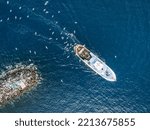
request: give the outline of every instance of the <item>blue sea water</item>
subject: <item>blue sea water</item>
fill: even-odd
[[[11,0],[8,2],[5,0],[0,0],[0,70],[2,71],[7,66],[19,63],[27,64],[34,63],[38,68],[43,78],[42,83],[33,90],[27,93],[26,93],[14,102],[0,109],[0,112],[150,112],[150,44],[150,0],[50,0],[46,6],[46,0]],[[85,65],[74,55],[72,46],[77,42],[81,42],[83,44],[99,57],[100,57],[115,71],[117,78],[117,82],[108,82],[97,75]],[[74,33],[72,37],[67,34]]]

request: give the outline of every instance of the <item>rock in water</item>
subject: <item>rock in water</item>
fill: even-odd
[[[25,92],[36,86],[40,83],[41,79],[41,77],[38,71],[36,66],[32,64],[28,65],[24,65],[20,64],[13,67],[6,67],[8,68],[7,71],[3,72],[0,76],[0,106],[2,106],[12,101],[16,98],[20,96]]]

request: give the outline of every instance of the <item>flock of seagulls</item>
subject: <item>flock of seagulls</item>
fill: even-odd
[[[47,15],[50,16],[49,19],[50,21],[51,19],[56,26],[57,29],[57,26],[60,33],[59,38],[57,34],[59,33],[54,31],[57,31],[50,25],[48,29],[49,33],[49,37],[47,37],[48,41],[52,41],[61,42],[61,45],[62,43],[64,47],[63,48],[65,52],[73,52],[73,47],[76,42],[79,42],[77,38],[75,36],[76,32],[75,28],[70,34],[67,30],[67,27],[61,27],[56,19],[57,19],[57,15],[61,15],[62,12],[59,10],[56,11],[55,14],[51,14],[51,10],[49,9],[50,1],[46,0],[47,1],[43,2],[43,7],[44,7],[40,12],[40,16],[43,12],[43,16]],[[14,13],[15,11],[16,10],[19,12],[21,12],[24,8],[28,8],[24,6],[24,5],[15,7],[16,8],[14,11],[14,7],[14,5],[12,9],[11,3],[12,1],[7,0],[5,4],[7,5],[9,9],[8,14],[9,14],[7,18],[7,16],[0,16],[0,24],[7,22],[18,21],[18,22],[24,20],[30,20],[32,17],[31,13],[25,12],[28,14],[24,15],[20,15],[21,13],[18,15]],[[37,7],[31,7],[29,12],[32,12],[33,14],[37,14],[38,17],[38,11],[39,11]],[[28,52],[30,56],[31,55],[38,55],[38,52],[29,48]],[[38,37],[40,37],[42,34],[36,30],[33,32],[33,36]],[[50,46],[51,45],[47,43],[49,42],[45,42],[45,46],[44,44],[43,47],[45,50],[49,50]],[[78,23],[79,22],[75,21],[71,24],[77,25]],[[14,50],[17,51],[20,49],[18,47],[14,47]],[[32,58],[31,57],[27,60],[30,62],[33,62]],[[70,54],[67,54],[66,58],[68,59],[70,56]],[[61,80],[62,84],[64,82],[62,78]],[[117,57],[118,56],[115,56],[115,60]],[[11,15],[12,13],[13,15]]]
[[[73,41],[71,44],[70,39],[73,38],[69,35],[74,35],[76,34],[76,30],[72,30],[74,31],[71,33],[68,32],[66,27],[61,27],[60,26],[59,24],[58,26],[58,21],[55,20],[56,14],[61,15],[61,11],[59,10],[57,10],[55,14],[51,14],[51,16],[50,20],[54,20],[52,21],[60,28],[61,28],[61,32],[59,29],[60,33],[60,37],[53,36],[55,35],[55,29],[54,31],[53,27],[49,27],[50,36],[47,39],[50,41],[55,41],[62,40],[62,42],[64,45],[64,51],[70,51],[70,48],[72,48],[74,44]],[[11,7],[12,1],[7,0],[6,3],[6,4],[9,8],[9,13],[10,15],[3,17],[5,18],[0,17],[0,24],[5,22],[7,21],[11,21],[9,22],[17,20],[17,21],[21,20],[20,21],[24,19],[29,20],[30,20],[30,17],[32,17],[29,12],[28,14],[27,12],[26,16],[22,15],[23,16],[15,15],[14,17],[14,13],[11,17],[11,15],[14,11],[14,6],[12,9]],[[42,12],[46,15],[50,13],[49,7],[50,3],[51,2],[47,0],[43,2],[43,7],[44,7],[42,11],[40,12]],[[22,6],[18,5],[20,6],[15,7],[18,11],[18,12],[22,10],[23,10],[24,6],[23,4]],[[37,55],[38,53],[34,50],[29,49],[29,54],[32,54]],[[41,36],[42,34],[40,32],[36,31],[32,34],[35,36]],[[29,10],[31,11],[35,13],[37,12],[34,12],[38,10],[38,8],[34,7],[33,7]],[[47,51],[48,50],[50,46],[48,45],[50,44],[45,43],[44,47]],[[17,47],[15,47],[14,50],[17,51],[20,49]],[[77,20],[76,22],[75,20],[73,24],[78,24]],[[69,56],[65,57],[68,58],[69,58]],[[30,58],[29,61],[32,61]]]

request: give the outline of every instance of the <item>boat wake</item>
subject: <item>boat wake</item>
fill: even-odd
[[[43,1],[38,4],[37,3],[33,1],[33,5],[36,5],[32,7],[31,7],[29,3],[27,1],[23,1],[13,0],[11,1],[0,1],[1,5],[7,8],[0,18],[0,26],[6,24],[4,25],[10,26],[13,31],[19,35],[23,35],[25,38],[27,34],[28,35],[35,37],[38,41],[42,41],[43,47],[47,50],[49,49],[51,45],[54,45],[58,47],[62,50],[64,50],[64,55],[65,53],[67,59],[71,56],[67,52],[73,51],[73,46],[77,43],[79,43],[79,40],[75,37],[76,30],[72,30],[72,33],[69,32],[65,26],[61,26],[57,20],[57,18],[61,15],[61,11],[59,10],[55,11],[51,9],[51,1]],[[33,55],[38,55],[38,52],[32,48],[30,48],[30,44],[28,50],[29,55],[35,54]],[[16,51],[20,49],[19,46],[16,45],[14,48]],[[75,21],[72,24],[76,25],[79,22]],[[29,61],[30,61],[34,60],[30,58]],[[36,48],[36,45],[33,46]],[[16,24],[15,28],[14,24]],[[30,52],[32,51],[33,53]]]

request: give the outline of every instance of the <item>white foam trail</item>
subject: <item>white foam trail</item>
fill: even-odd
[[[58,21],[55,21],[51,19],[45,18],[45,17],[41,15],[36,13],[37,12],[32,12],[36,9],[34,8],[30,8],[32,9],[27,8],[28,14],[29,12],[31,13],[39,19],[37,20],[39,20],[44,23],[48,26],[49,30],[49,31],[53,31],[51,33],[51,35],[54,35],[55,33],[55,31],[60,32],[60,39],[64,40],[65,39],[68,41],[64,42],[65,46],[67,43],[67,47],[72,47],[72,43],[71,45],[70,42],[73,42],[73,44],[79,42],[77,38],[76,38],[74,34],[77,32],[74,30],[73,33],[69,33],[66,28],[67,27],[62,28],[59,26]],[[47,8],[45,8],[42,10],[46,13],[48,13],[50,12],[45,9]],[[47,40],[51,40],[54,38],[50,37],[48,38],[47,36]],[[50,16],[53,18],[56,16],[54,14]],[[34,32],[34,35],[38,35],[37,32]],[[45,2],[46,6],[48,4],[47,1]],[[58,14],[61,13],[59,10],[57,12]],[[28,15],[25,17],[29,18],[30,16]],[[22,9],[21,5],[20,8],[18,5],[19,9]],[[75,21],[74,24],[75,24],[79,23]],[[58,40],[58,38],[55,38],[55,40]],[[10,10],[11,13],[13,10]],[[68,51],[68,48],[65,49]],[[49,27],[52,27],[52,29],[50,28]],[[20,19],[22,19],[21,16]],[[54,31],[51,30],[54,29]],[[17,20],[17,17],[16,18]],[[35,55],[35,52],[34,53]]]

